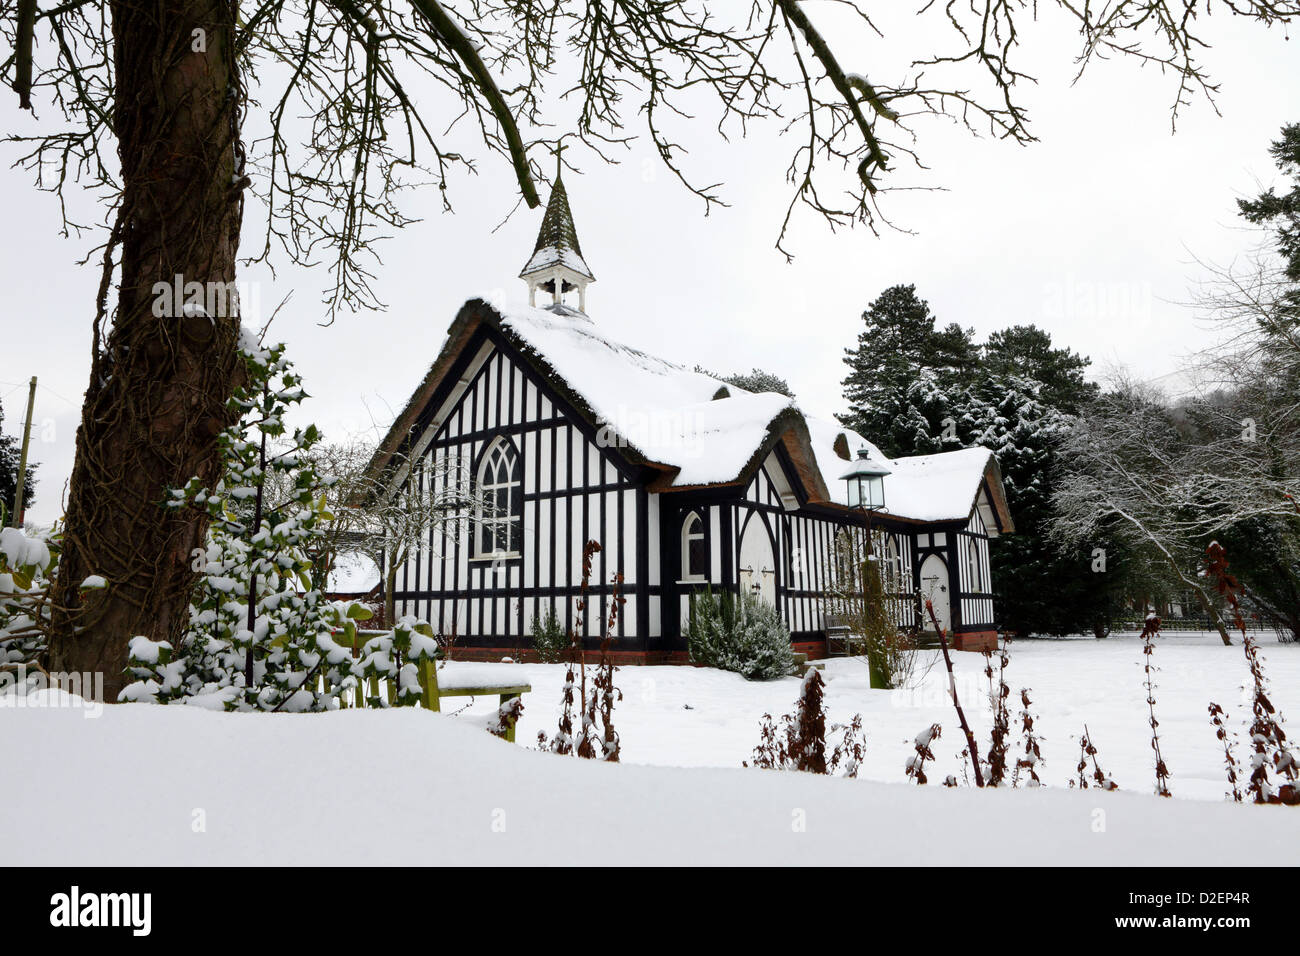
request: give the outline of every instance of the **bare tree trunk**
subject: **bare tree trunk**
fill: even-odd
[[[392,628],[395,624],[395,590],[398,570],[405,562],[405,552],[403,552],[401,562],[395,554],[386,569],[384,595],[384,609],[385,619],[383,623],[385,628]]]
[[[112,0],[116,96],[113,119],[119,146],[123,192],[112,241],[120,251],[120,292],[114,323],[101,349],[98,318],[91,380],[85,396],[68,499],[64,551],[54,593],[56,609],[48,653],[54,669],[103,672],[106,698],[114,701],[123,683],[128,640],[135,635],[175,640],[185,627],[193,574],[191,553],[203,543],[207,521],[197,513],[164,509],[165,493],[196,475],[211,483],[220,469],[215,438],[229,422],[225,404],[235,384],[238,305],[232,302],[242,204],[242,152],[238,140],[242,95],[233,47],[235,4],[224,0]],[[202,283],[205,311],[192,312],[154,286],[173,287],[179,275],[181,283]],[[90,573],[105,576],[109,587],[80,595],[78,586]],[[101,315],[109,284],[107,273],[101,289]]]

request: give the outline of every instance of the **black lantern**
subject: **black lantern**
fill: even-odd
[[[861,508],[870,512],[884,508],[884,476],[891,474],[890,469],[871,458],[868,449],[864,447],[858,450],[858,459],[851,468],[840,477],[847,485],[848,506],[852,508]]]

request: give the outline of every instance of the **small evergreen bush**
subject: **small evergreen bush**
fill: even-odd
[[[789,674],[794,662],[789,631],[774,608],[751,594],[742,594],[738,600],[728,591],[715,595],[710,588],[691,597],[688,648],[693,662],[738,673],[750,680],[772,680]]]
[[[569,639],[553,608],[549,608],[544,618],[533,618],[530,628],[533,644],[540,661],[547,663],[559,663],[570,643]]]

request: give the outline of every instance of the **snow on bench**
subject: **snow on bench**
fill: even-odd
[[[449,662],[439,668],[437,674],[438,689],[441,695],[464,696],[472,692],[484,694],[503,693],[502,688],[508,688],[519,693],[532,689],[523,679],[525,675],[522,670],[496,665],[478,665]]]

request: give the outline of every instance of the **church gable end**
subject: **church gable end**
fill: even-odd
[[[475,516],[456,534],[443,534],[413,555],[399,573],[396,597],[399,612],[426,617],[441,634],[456,634],[457,645],[501,648],[528,647],[531,625],[553,612],[566,629],[575,626],[574,601],[580,590],[584,542],[595,539],[603,548],[593,561],[590,589],[593,596],[583,631],[593,641],[607,612],[613,574],[623,574],[625,594],[639,590],[649,569],[637,559],[638,526],[644,535],[647,496],[617,448],[603,446],[595,429],[563,401],[507,341],[486,331],[465,351],[474,357],[436,389],[418,419],[424,430],[410,445],[415,461],[392,491],[452,468],[471,479],[475,488],[511,510],[513,518]],[[636,613],[621,616],[616,633],[625,640],[639,640]]]

